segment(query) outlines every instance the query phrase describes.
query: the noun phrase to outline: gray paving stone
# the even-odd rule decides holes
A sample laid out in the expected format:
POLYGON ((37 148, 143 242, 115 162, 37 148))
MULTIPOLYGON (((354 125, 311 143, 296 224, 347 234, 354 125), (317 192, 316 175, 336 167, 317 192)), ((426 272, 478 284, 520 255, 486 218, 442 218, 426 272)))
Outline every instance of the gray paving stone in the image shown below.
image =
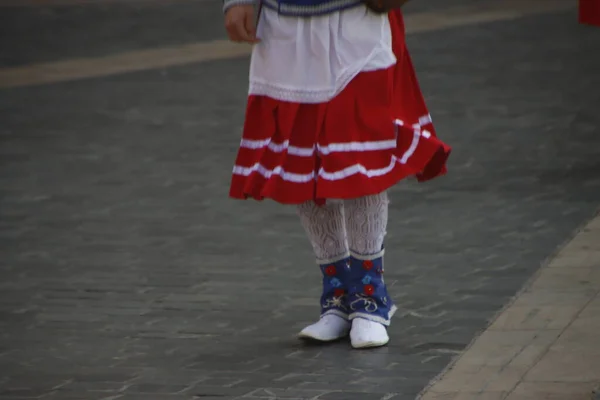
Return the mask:
POLYGON ((15 400, 32 399, 36 399, 40 398, 38 396, 34 397, 20 396, 14 396, 8 395, 6 396, 0 395, 0 399, 5 400, 15 400))
MULTIPOLYGON (((239 137, 246 91, 247 59, 239 59, 76 82, 0 91, 0 382, 0 400, 16 396, 11 381, 30 393, 52 399, 190 399, 273 398, 308 398, 322 392, 320 399, 411 399, 458 354, 560 244, 594 213, 600 201, 599 92, 589 88, 600 87, 599 31, 577 26, 570 12, 411 36, 409 42, 440 135, 455 147, 448 176, 425 185, 406 183, 394 188, 387 248, 388 283, 400 309, 390 329, 391 345, 371 352, 353 352, 346 341, 323 347, 299 344, 294 333, 315 317, 319 278, 309 247, 292 209, 269 204, 227 200, 229 175, 239 137)), ((191 11, 198 3, 158 7, 173 13, 160 24, 190 12, 172 34, 138 32, 122 44, 106 36, 102 46, 91 49, 104 36, 101 29, 90 37, 89 53, 81 46, 82 38, 67 39, 64 52, 51 49, 35 51, 41 38, 32 33, 36 25, 45 33, 76 15, 99 24, 114 15, 115 38, 129 18, 139 11, 138 21, 155 21, 155 11, 108 5, 94 20, 93 9, 65 8, 42 24, 23 10, 21 16, 33 24, 19 28, 31 35, 20 51, 8 51, 10 63, 141 47, 196 40, 196 33, 184 33, 194 19, 191 11)), ((210 12, 198 18, 208 18, 206 33, 219 22, 210 12)), ((77 27, 67 27, 49 38, 65 38, 77 27)), ((442 4, 438 0, 414 10, 434 9, 442 4)))
POLYGON ((319 397, 320 399, 331 400, 340 400, 344 399, 353 400, 366 399, 370 400, 393 399, 397 400, 400 399, 407 399, 407 397, 403 397, 396 393, 391 393, 382 395, 375 393, 353 392, 345 391, 343 392, 335 392, 327 393, 319 397))
POLYGON ((225 32, 222 26, 223 18, 220 1, 206 1, 148 2, 126 1, 69 6, 25 7, 3 8, 0 14, 0 46, 5 50, 0 57, 0 65, 9 66, 33 62, 52 61, 69 57, 85 57, 105 55, 115 51, 125 51, 158 46, 165 46, 223 37, 225 32), (83 29, 87 33, 84 38, 80 33, 83 29))
POLYGON ((170 394, 178 394, 187 391, 191 387, 185 384, 181 385, 171 384, 143 383, 132 385, 126 388, 126 392, 139 393, 146 393, 155 394, 159 393, 170 394))

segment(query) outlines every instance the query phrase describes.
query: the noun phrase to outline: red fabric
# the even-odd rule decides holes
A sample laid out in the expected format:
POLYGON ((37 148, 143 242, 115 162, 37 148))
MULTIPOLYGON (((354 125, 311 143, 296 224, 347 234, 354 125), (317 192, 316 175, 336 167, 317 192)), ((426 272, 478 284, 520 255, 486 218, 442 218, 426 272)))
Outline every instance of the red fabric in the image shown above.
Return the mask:
POLYGON ((301 104, 285 102, 262 96, 249 96, 242 139, 253 141, 270 141, 275 149, 264 146, 241 147, 236 160, 230 191, 230 197, 241 199, 252 198, 259 200, 270 198, 280 203, 296 204, 314 200, 320 203, 329 198, 355 198, 382 192, 406 177, 415 176, 422 182, 446 173, 446 162, 451 149, 437 138, 430 120, 424 119, 428 114, 405 43, 404 25, 401 12, 390 13, 394 52, 399 62, 390 69, 359 73, 338 96, 328 102, 319 104, 301 104), (364 151, 315 151, 310 155, 295 153, 291 147, 308 151, 316 145, 321 146, 382 141, 392 142, 392 148, 364 151), (345 173, 341 180, 330 174, 348 169, 361 169, 363 173, 345 173), (281 151, 280 145, 289 141, 289 149, 281 151), (404 163, 400 162, 408 151, 411 155, 404 163), (421 117, 421 125, 415 134, 414 124, 418 124, 421 117), (395 124, 396 119, 403 121, 402 127, 395 124), (412 144, 414 152, 409 151, 412 144))
POLYGON ((579 0, 579 21, 582 23, 600 26, 600 0, 579 0))

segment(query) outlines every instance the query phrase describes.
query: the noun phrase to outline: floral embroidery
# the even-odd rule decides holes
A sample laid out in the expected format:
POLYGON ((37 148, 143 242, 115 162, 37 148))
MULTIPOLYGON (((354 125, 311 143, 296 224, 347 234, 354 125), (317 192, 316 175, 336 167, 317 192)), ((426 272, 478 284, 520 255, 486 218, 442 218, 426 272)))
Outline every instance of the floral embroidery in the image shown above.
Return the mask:
POLYGON ((336 275, 336 267, 333 265, 331 265, 325 268, 325 274, 329 276, 332 276, 336 275))
POLYGON ((379 322, 383 321, 387 322, 394 307, 393 302, 388 296, 387 290, 383 278, 384 270, 382 257, 378 257, 370 260, 362 260, 352 256, 351 261, 350 281, 349 283, 346 303, 352 316, 363 315, 364 318, 379 322))
POLYGON ((347 291, 345 285, 345 280, 349 271, 345 270, 350 268, 349 261, 344 260, 331 264, 321 266, 324 277, 323 283, 324 287, 323 288, 324 292, 321 299, 322 312, 328 309, 337 309, 346 312, 348 311, 347 296, 347 291))

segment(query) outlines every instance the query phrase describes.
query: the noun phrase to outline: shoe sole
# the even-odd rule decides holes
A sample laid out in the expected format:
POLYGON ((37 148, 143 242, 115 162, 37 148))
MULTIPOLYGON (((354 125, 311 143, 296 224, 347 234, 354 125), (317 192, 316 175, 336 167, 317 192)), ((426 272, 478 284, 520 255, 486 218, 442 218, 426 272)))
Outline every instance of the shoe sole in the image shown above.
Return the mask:
POLYGON ((348 334, 341 336, 332 338, 328 338, 326 339, 314 336, 307 334, 299 333, 297 338, 310 341, 322 342, 324 343, 328 342, 332 342, 346 338, 348 334))
POLYGON ((352 347, 355 349, 366 349, 371 348, 382 347, 388 344, 389 343, 389 339, 385 341, 376 342, 370 341, 372 342, 368 342, 357 344, 352 343, 352 347))

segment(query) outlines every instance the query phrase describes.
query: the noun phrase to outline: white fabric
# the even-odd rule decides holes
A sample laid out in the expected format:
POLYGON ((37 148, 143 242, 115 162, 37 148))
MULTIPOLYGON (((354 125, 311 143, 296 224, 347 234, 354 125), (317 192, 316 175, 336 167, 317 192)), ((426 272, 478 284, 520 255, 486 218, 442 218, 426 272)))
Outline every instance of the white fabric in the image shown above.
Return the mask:
POLYGON ((367 256, 381 253, 387 226, 389 201, 387 191, 377 194, 353 199, 328 201, 325 205, 320 206, 311 201, 298 205, 297 209, 303 226, 312 245, 318 263, 322 264, 337 261, 351 253, 367 256))
POLYGON ((349 333, 352 324, 346 319, 340 317, 340 316, 328 314, 323 316, 315 323, 308 326, 299 333, 299 337, 321 341, 331 341, 346 337, 349 333))
POLYGON ((351 344, 353 348, 366 348, 383 346, 389 342, 389 337, 385 326, 380 323, 361 318, 356 318, 352 320, 352 325, 350 333, 351 344))
POLYGON ((349 255, 346 235, 343 203, 339 201, 332 201, 322 206, 317 205, 312 201, 298 205, 297 210, 302 224, 312 245, 314 251, 319 264, 324 264, 337 261, 349 255))
POLYGON ((257 33, 262 42, 254 46, 250 68, 250 81, 249 94, 254 95, 262 95, 283 101, 302 103, 319 103, 331 100, 360 72, 389 68, 397 62, 392 50, 392 38, 388 16, 370 13, 363 7, 355 7, 343 11, 321 16, 302 18, 279 16, 276 11, 266 8, 261 11, 257 33))
POLYGON ((397 139, 374 141, 352 142, 347 142, 331 143, 327 145, 323 145, 317 144, 312 147, 304 147, 290 146, 288 140, 279 143, 273 142, 269 139, 258 140, 242 139, 240 145, 243 148, 247 148, 255 150, 260 149, 267 148, 273 152, 278 153, 285 151, 290 155, 305 157, 312 157, 316 151, 322 155, 328 155, 337 152, 361 152, 394 149, 397 147, 397 139))
POLYGON ((345 205, 346 228, 350 252, 362 255, 374 255, 381 252, 386 232, 388 217, 388 209, 389 201, 387 192, 383 192, 378 194, 354 199, 345 200, 345 205))

